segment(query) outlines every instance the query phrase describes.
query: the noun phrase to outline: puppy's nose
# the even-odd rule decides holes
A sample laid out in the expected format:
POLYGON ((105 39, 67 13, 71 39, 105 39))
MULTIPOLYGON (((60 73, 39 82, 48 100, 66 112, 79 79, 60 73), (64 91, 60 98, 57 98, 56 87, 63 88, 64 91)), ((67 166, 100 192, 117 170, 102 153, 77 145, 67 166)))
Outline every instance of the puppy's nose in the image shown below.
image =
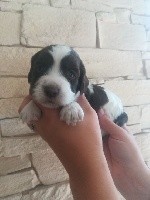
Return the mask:
POLYGON ((44 86, 44 91, 47 97, 48 96, 49 98, 53 98, 55 97, 59 94, 59 90, 60 90, 57 86, 48 85, 50 86, 44 86))

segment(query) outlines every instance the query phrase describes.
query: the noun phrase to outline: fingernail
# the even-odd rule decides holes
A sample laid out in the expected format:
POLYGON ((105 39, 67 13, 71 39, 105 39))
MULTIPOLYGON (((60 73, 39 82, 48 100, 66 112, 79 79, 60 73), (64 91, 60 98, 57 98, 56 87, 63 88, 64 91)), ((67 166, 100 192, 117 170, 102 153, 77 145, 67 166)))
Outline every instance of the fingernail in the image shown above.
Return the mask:
POLYGON ((105 113, 103 109, 99 109, 98 111, 98 115, 101 116, 103 116, 105 113))

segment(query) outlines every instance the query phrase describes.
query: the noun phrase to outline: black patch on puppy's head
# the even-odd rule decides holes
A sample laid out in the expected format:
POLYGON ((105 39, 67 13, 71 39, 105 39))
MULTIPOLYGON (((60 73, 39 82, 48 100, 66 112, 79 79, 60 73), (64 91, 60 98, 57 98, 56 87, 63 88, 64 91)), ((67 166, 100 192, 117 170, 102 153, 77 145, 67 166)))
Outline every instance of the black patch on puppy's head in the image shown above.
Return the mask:
POLYGON ((85 92, 89 83, 88 78, 87 80, 85 68, 78 54, 72 49, 71 49, 70 53, 62 59, 60 66, 60 68, 61 72, 68 81, 69 82, 71 86, 71 90, 75 93, 77 93, 79 90, 81 94, 85 92))
POLYGON ((32 92, 32 90, 39 78, 48 72, 48 71, 52 66, 54 62, 52 55, 49 52, 50 49, 52 52, 52 46, 49 46, 45 48, 36 53, 33 57, 32 55, 31 62, 31 66, 30 71, 28 75, 28 81, 30 85, 30 92, 32 92))

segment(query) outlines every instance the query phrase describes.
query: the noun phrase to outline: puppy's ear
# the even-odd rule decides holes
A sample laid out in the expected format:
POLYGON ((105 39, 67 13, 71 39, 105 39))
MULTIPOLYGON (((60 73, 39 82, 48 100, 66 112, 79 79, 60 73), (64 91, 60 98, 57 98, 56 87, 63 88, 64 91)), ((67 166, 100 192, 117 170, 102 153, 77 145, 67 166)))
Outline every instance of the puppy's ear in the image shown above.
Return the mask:
POLYGON ((80 67, 80 76, 79 80, 78 91, 80 91, 80 95, 81 94, 85 93, 89 84, 89 81, 86 75, 86 71, 83 63, 81 60, 80 67))
POLYGON ((36 63, 36 62, 40 54, 40 51, 36 53, 36 54, 32 56, 31 61, 31 66, 30 70, 28 74, 28 82, 30 85, 33 81, 34 83, 34 78, 35 78, 33 74, 34 70, 36 66, 35 67, 36 63))

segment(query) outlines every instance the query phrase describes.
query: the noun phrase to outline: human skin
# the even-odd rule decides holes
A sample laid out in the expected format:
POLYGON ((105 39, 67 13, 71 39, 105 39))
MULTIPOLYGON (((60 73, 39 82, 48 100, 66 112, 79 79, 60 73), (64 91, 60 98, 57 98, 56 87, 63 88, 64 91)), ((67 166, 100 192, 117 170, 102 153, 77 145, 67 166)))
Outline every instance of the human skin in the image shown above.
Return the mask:
POLYGON ((150 198, 150 170, 146 165, 144 161, 141 153, 133 136, 129 131, 125 125, 124 129, 118 126, 111 121, 105 114, 100 111, 98 114, 101 126, 101 128, 105 130, 106 133, 107 131, 108 136, 106 136, 103 140, 103 145, 105 156, 111 172, 112 177, 116 186, 122 195, 128 200, 149 200, 150 198))
MULTIPOLYGON (((128 200, 145 200, 150 199, 150 192, 149 188, 150 180, 150 171, 145 164, 138 147, 133 137, 129 132, 126 127, 120 128, 109 119, 101 109, 97 114, 90 106, 84 96, 78 100, 84 111, 85 115, 84 121, 79 123, 73 127, 67 125, 59 120, 59 109, 53 109, 53 110, 45 108, 38 104, 43 114, 41 119, 37 122, 33 122, 36 126, 37 131, 46 142, 50 145, 66 169, 69 175, 71 187, 74 198, 78 200, 105 199, 118 200, 114 183, 123 196, 128 200), (99 124, 100 122, 101 127, 108 135, 104 137, 102 143, 101 133, 99 124), (98 113, 99 120, 96 118, 98 113), (109 165, 110 173, 108 167, 109 165), (111 175, 113 179, 112 182, 111 175)), ((31 97, 27 97, 21 106, 20 111, 31 99, 31 97)))
MULTIPOLYGON (((32 122, 36 125, 36 132, 40 134, 41 136, 49 145, 54 151, 64 166, 69 175, 70 185, 74 199, 77 200, 90 200, 92 199, 97 200, 101 199, 102 200, 118 200, 118 194, 110 173, 103 150, 102 140, 98 117, 95 111, 93 110, 84 96, 81 96, 78 101, 85 113, 84 120, 80 122, 75 126, 69 126, 64 122, 59 120, 59 109, 51 109, 45 108, 38 104, 38 105, 42 111, 42 117, 37 121, 32 122)), ((32 99, 29 97, 27 97, 22 104, 19 111, 32 99)))

